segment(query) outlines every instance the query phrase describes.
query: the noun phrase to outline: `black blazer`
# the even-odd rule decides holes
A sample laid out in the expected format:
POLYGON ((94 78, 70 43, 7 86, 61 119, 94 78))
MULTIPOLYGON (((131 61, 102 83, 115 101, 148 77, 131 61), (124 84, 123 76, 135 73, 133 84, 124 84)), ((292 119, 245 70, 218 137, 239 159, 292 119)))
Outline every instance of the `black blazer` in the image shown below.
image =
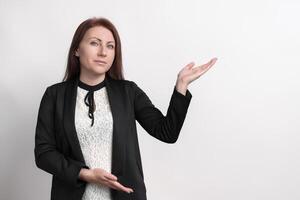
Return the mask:
MULTIPOLYGON (((136 120, 151 135, 161 141, 168 143, 175 143, 181 130, 192 96, 188 89, 185 96, 177 91, 175 85, 170 101, 166 116, 163 115, 160 110, 156 108, 146 94, 133 81, 125 80, 116 80, 106 75, 105 82, 113 118, 113 138, 112 169, 111 173, 117 176, 119 182, 124 185, 133 189, 133 193, 128 194, 125 192, 115 190, 111 188, 112 200, 146 200, 146 190, 138 141, 136 126, 136 120)), ((73 78, 75 79, 54 84, 46 88, 40 103, 35 133, 35 146, 34 150, 35 160, 37 167, 53 175, 52 179, 51 196, 51 200, 81 200, 83 194, 85 189, 86 183, 78 178, 79 174, 81 168, 89 168, 85 163, 75 129, 74 118, 78 83, 79 77, 73 78)))

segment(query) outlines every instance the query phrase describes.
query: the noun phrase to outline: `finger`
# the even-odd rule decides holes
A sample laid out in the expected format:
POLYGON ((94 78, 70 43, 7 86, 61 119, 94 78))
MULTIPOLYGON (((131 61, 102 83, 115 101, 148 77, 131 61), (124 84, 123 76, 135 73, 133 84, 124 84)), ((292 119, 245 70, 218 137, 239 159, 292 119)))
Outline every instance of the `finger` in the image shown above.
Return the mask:
POLYGON ((117 181, 113 181, 107 180, 108 181, 104 181, 105 185, 109 187, 119 191, 123 191, 128 193, 133 192, 132 188, 130 191, 129 189, 131 188, 129 188, 126 190, 123 189, 125 188, 121 188, 114 183, 117 181))
POLYGON ((194 75, 195 76, 198 78, 199 77, 206 73, 212 66, 213 65, 209 65, 204 67, 201 69, 197 71, 199 72, 194 73, 192 76, 194 75))
POLYGON ((123 191, 129 193, 129 192, 133 192, 134 191, 130 188, 124 186, 118 182, 116 181, 112 181, 114 182, 111 182, 114 186, 123 191))
POLYGON ((207 66, 204 72, 205 72, 209 69, 216 63, 217 59, 218 58, 215 58, 211 59, 209 66, 207 66))
POLYGON ((195 64, 194 62, 191 62, 185 66, 180 72, 181 73, 187 74, 186 75, 194 73, 189 69, 192 69, 195 64))
POLYGON ((116 190, 119 190, 116 186, 112 184, 110 180, 106 180, 101 183, 98 184, 103 185, 104 185, 112 188, 116 190))
POLYGON ((207 63, 198 67, 197 69, 193 70, 193 72, 190 76, 191 80, 194 80, 198 78, 208 71, 213 65, 214 65, 215 61, 214 59, 213 63, 207 63))
POLYGON ((108 182, 107 185, 108 186, 116 190, 120 190, 120 189, 110 182, 108 182))
POLYGON ((215 64, 215 63, 217 59, 215 58, 213 59, 212 59, 207 63, 199 66, 198 69, 200 69, 200 70, 205 72, 206 71, 215 64))
POLYGON ((117 177, 110 173, 107 173, 103 176, 110 180, 117 181, 117 177))
POLYGON ((189 69, 190 69, 196 64, 193 62, 191 62, 184 67, 184 68, 189 69))
MULTIPOLYGON (((205 68, 210 65, 216 64, 215 63, 217 60, 217 58, 215 57, 213 58, 208 62, 205 64, 200 66, 200 67, 205 68)), ((194 62, 190 62, 189 64, 184 67, 185 68, 190 69, 196 64, 194 62)))
POLYGON ((214 65, 216 63, 217 59, 216 56, 215 58, 211 59, 211 65, 214 65))
POLYGON ((219 58, 215 57, 210 60, 218 61, 216 60, 219 58))

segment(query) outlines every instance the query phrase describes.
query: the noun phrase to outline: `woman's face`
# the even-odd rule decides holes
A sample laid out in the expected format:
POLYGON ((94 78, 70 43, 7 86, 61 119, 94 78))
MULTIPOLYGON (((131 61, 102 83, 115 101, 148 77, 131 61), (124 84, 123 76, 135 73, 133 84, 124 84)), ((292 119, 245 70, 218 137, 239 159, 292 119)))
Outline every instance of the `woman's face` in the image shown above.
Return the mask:
POLYGON ((81 73, 87 73, 93 75, 98 75, 103 74, 109 70, 114 60, 115 54, 115 41, 111 31, 102 26, 96 26, 88 29, 80 43, 78 48, 75 54, 79 58, 80 62, 81 73))

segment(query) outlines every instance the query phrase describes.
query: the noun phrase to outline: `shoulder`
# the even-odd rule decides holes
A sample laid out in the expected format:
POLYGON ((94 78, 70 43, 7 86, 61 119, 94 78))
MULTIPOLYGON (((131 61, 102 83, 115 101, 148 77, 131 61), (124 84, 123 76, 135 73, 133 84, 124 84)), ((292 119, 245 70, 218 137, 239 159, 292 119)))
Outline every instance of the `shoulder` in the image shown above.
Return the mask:
POLYGON ((71 81, 69 80, 67 81, 57 82, 49 85, 47 86, 46 87, 44 94, 45 95, 54 97, 59 93, 64 92, 66 90, 67 86, 71 81))
POLYGON ((111 77, 110 82, 113 83, 115 85, 116 85, 120 87, 125 87, 125 89, 134 89, 137 85, 133 80, 125 79, 118 80, 116 79, 112 79, 111 77))
POLYGON ((69 81, 62 81, 64 82, 60 82, 54 83, 52 84, 47 87, 48 88, 52 90, 54 89, 58 89, 66 87, 66 86, 69 81))
POLYGON ((135 81, 131 80, 123 80, 123 84, 127 90, 129 90, 133 93, 134 93, 139 90, 141 90, 137 83, 135 81))
POLYGON ((142 89, 140 88, 136 82, 136 81, 131 80, 127 79, 118 80, 114 79, 110 82, 113 83, 110 85, 113 85, 121 91, 125 92, 125 94, 130 96, 134 97, 138 94, 143 93, 142 89))
POLYGON ((59 82, 51 84, 52 85, 47 86, 47 89, 51 91, 56 90, 58 90, 66 88, 67 84, 71 81, 62 81, 64 82, 59 82))

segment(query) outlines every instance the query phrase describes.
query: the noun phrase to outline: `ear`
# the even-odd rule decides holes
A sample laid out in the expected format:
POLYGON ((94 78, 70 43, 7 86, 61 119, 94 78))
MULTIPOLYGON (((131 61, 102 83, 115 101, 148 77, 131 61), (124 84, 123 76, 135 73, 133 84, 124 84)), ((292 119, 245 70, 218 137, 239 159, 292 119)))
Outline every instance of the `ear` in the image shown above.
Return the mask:
POLYGON ((75 56, 79 57, 78 48, 75 52, 75 56))

